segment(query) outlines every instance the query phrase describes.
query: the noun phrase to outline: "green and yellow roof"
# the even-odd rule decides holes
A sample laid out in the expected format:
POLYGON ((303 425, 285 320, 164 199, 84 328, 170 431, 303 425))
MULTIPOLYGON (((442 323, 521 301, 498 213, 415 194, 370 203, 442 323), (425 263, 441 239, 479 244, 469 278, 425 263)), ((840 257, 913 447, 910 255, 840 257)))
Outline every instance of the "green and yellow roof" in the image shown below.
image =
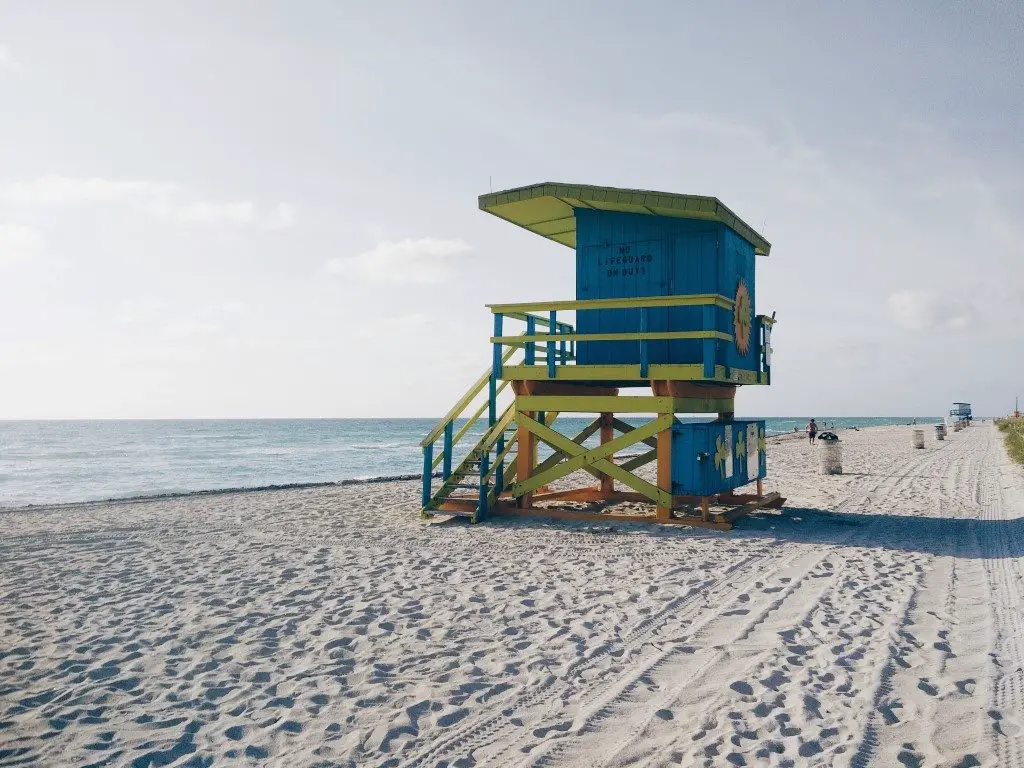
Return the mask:
POLYGON ((768 256, 771 244, 715 197, 711 197, 651 191, 547 182, 479 196, 479 208, 549 239, 572 248, 576 246, 576 221, 573 210, 581 208, 713 221, 724 223, 753 246, 757 254, 768 256))

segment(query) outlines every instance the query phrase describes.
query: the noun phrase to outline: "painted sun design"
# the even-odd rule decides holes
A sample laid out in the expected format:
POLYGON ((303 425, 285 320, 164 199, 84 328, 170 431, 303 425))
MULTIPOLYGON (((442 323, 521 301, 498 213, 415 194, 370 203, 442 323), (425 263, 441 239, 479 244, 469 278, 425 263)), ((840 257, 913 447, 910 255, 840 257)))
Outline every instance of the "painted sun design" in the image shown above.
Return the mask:
POLYGON ((741 355, 746 355, 749 350, 752 320, 752 314, 750 296, 745 281, 740 280, 738 285, 734 302, 734 335, 736 346, 741 355))
POLYGON ((746 447, 744 439, 742 433, 737 437, 736 448, 736 456, 741 457, 746 456, 746 447))
POLYGON ((758 440, 760 452, 762 453, 766 452, 766 441, 765 432, 763 429, 759 431, 759 440, 758 440))

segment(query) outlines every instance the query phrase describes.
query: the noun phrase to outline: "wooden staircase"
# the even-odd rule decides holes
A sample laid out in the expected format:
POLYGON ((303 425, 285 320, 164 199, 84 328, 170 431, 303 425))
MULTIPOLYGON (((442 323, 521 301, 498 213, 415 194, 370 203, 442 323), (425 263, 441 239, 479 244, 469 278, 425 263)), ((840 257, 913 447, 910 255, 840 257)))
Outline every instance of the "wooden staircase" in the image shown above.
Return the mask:
MULTIPOLYGON (((499 415, 498 397, 509 383, 495 378, 493 364, 476 381, 422 441, 423 461, 421 516, 429 518, 439 515, 468 518, 473 523, 483 521, 499 497, 509 489, 516 479, 516 461, 518 446, 515 435, 514 406, 510 403, 499 415), (486 413, 487 430, 456 464, 455 449, 486 413), (441 485, 434 488, 434 475, 439 467, 441 471, 441 485), (435 444, 440 444, 440 450, 435 452, 435 444)), ((500 358, 502 364, 507 364, 520 349, 512 346, 500 358)), ((567 324, 558 323, 563 332, 572 332, 572 327, 567 324)), ((558 415, 551 413, 546 417, 549 425, 558 415)), ((559 359, 564 362, 568 358, 562 350, 559 359)), ((536 318, 537 323, 546 323, 544 318, 536 318)))

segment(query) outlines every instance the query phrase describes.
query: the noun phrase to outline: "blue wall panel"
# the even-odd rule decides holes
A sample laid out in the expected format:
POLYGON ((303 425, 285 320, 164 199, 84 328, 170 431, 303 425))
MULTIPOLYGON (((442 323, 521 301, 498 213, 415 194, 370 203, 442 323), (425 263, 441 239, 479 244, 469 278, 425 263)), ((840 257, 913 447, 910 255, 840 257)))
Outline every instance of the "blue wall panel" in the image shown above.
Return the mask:
MULTIPOLYGON (((715 293, 734 298, 739 279, 745 279, 752 301, 754 297, 754 248, 723 224, 688 219, 580 209, 575 212, 577 220, 577 299, 590 299, 715 293)), ((640 331, 640 311, 636 309, 578 311, 577 326, 580 333, 623 333, 640 331)), ((579 364, 639 364, 641 350, 637 342, 579 342, 576 354, 579 364)), ((649 309, 648 331, 700 330, 703 325, 703 310, 699 306, 649 309)), ((695 364, 702 362, 702 342, 680 340, 648 343, 650 363, 695 364)), ((748 355, 740 356, 733 343, 721 342, 717 344, 715 363, 757 371, 758 351, 754 332, 748 355)), ((714 312, 714 329, 732 334, 732 313, 718 308, 714 312)))
POLYGON ((706 496, 730 491, 766 476, 766 454, 761 448, 765 425, 762 420, 737 420, 730 422, 674 422, 672 429, 672 490, 673 494, 706 496))

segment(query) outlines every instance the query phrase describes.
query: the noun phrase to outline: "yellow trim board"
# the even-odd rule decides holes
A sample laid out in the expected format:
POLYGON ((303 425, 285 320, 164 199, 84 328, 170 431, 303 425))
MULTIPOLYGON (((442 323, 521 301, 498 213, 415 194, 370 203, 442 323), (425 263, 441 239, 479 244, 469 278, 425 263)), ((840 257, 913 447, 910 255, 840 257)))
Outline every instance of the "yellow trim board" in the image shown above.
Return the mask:
POLYGON ((731 298, 718 294, 686 294, 678 295, 578 300, 562 300, 506 304, 494 304, 486 305, 492 312, 508 315, 542 311, 651 308, 687 306, 705 306, 712 305, 728 310, 733 309, 734 303, 731 298))
POLYGON ((664 414, 685 413, 715 413, 732 410, 735 401, 728 399, 704 398, 677 398, 661 396, 589 396, 526 395, 515 397, 515 407, 517 413, 554 410, 566 413, 660 413, 664 414))
MULTIPOLYGON (((622 364, 618 365, 560 365, 556 367, 554 380, 571 381, 637 381, 660 380, 711 381, 741 384, 753 384, 764 383, 766 377, 750 370, 732 369, 730 376, 726 376, 724 366, 716 366, 714 377, 705 377, 702 364, 671 365, 667 364, 650 364, 646 376, 640 376, 640 364, 622 364)), ((517 380, 549 380, 547 366, 518 364, 502 366, 502 379, 517 380)))
POLYGON ((564 341, 636 341, 691 340, 713 339, 729 342, 733 341, 733 335, 720 331, 670 331, 664 332, 595 333, 591 334, 578 333, 558 334, 540 334, 491 337, 489 343, 513 346, 521 346, 528 342, 541 343, 564 341))

